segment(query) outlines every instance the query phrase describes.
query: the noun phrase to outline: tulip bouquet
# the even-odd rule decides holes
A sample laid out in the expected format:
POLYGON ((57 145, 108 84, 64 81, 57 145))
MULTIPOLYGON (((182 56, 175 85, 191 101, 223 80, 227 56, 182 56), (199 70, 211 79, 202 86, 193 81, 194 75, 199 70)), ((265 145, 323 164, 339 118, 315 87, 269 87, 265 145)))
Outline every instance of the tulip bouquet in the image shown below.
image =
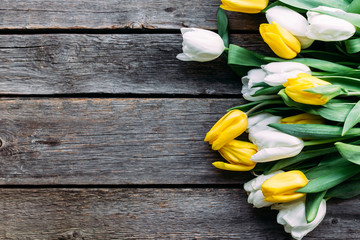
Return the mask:
POLYGON ((218 161, 212 164, 217 168, 230 171, 250 171, 257 177, 245 184, 244 188, 248 195, 248 202, 257 208, 270 206, 279 212, 277 218, 278 223, 284 225, 284 229, 296 239, 301 239, 321 222, 326 212, 326 201, 332 198, 351 198, 360 194, 360 39, 357 30, 360 26, 360 2, 356 0, 278 0, 270 3, 266 0, 223 0, 217 14, 218 24, 218 34, 211 31, 193 28, 181 29, 183 37, 183 52, 177 56, 178 60, 203 62, 213 60, 222 55, 226 58, 230 68, 242 78, 242 95, 249 103, 231 108, 210 130, 204 139, 211 144, 212 149, 219 152, 226 162, 218 161), (264 13, 268 22, 259 26, 259 31, 264 41, 278 57, 265 56, 233 44, 229 44, 228 27, 228 20, 224 10, 248 13, 264 13), (317 48, 310 47, 314 41, 318 41, 317 48))

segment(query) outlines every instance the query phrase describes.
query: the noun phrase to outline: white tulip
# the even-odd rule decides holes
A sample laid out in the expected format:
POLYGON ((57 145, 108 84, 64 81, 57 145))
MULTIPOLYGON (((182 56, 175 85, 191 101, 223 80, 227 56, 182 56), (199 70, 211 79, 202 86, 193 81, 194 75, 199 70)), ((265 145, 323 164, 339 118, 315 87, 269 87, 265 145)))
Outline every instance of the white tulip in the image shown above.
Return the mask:
POLYGON ((271 205, 275 203, 264 201, 265 198, 261 190, 261 187, 263 183, 264 182, 273 176, 284 171, 280 170, 267 175, 263 174, 255 178, 244 184, 244 188, 248 195, 248 203, 252 204, 256 208, 266 207, 271 205))
POLYGON ((303 49, 308 47, 312 44, 314 40, 306 37, 307 28, 309 24, 304 16, 293 10, 283 6, 275 6, 266 11, 265 15, 268 22, 269 23, 275 22, 288 31, 297 38, 300 42, 303 49))
POLYGON ((308 21, 310 25, 307 29, 307 33, 306 36, 312 39, 324 41, 342 41, 347 39, 351 37, 355 34, 356 30, 355 26, 345 20, 328 15, 315 12, 313 11, 319 11, 336 12, 340 13, 345 14, 346 12, 340 9, 333 8, 321 6, 311 10, 307 12, 308 21))
POLYGON ((253 87, 255 84, 263 82, 266 75, 265 71, 261 69, 253 69, 248 72, 246 76, 242 77, 242 88, 241 93, 243 94, 243 98, 244 98, 249 101, 257 101, 266 99, 270 99, 276 97, 276 96, 267 95, 257 96, 253 97, 252 95, 256 93, 261 87, 253 87))
POLYGON ((311 71, 309 67, 301 63, 293 62, 274 62, 264 65, 260 66, 266 73, 266 75, 263 81, 269 85, 272 86, 276 86, 284 84, 290 78, 296 78, 299 73, 306 73, 310 75, 311 75, 311 71))
POLYGON ((293 136, 282 132, 268 126, 269 124, 274 123, 280 123, 281 117, 277 116, 267 113, 261 113, 248 118, 248 127, 247 131, 249 134, 249 139, 253 144, 257 146, 258 152, 251 157, 251 161, 258 162, 268 162, 295 156, 300 153, 304 146, 304 142, 299 138, 293 136))
POLYGON ((280 116, 276 116, 269 113, 261 113, 259 114, 253 115, 249 117, 248 118, 248 125, 247 130, 248 130, 256 126, 256 127, 263 126, 267 126, 268 124, 275 123, 279 123, 281 122, 281 118, 280 116))
POLYGON ((225 48, 223 41, 219 35, 211 31, 202 29, 194 28, 181 28, 181 31, 183 38, 182 48, 183 52, 177 55, 177 59, 184 61, 195 61, 202 62, 211 61, 219 57, 223 52, 225 48))
POLYGON ((291 233, 292 237, 297 240, 300 240, 307 234, 318 226, 324 218, 326 213, 326 201, 322 200, 316 217, 311 223, 307 223, 306 219, 305 210, 305 197, 300 199, 286 203, 276 204, 271 207, 273 209, 279 210, 277 217, 277 222, 282 225, 284 225, 284 228, 287 233, 291 233))

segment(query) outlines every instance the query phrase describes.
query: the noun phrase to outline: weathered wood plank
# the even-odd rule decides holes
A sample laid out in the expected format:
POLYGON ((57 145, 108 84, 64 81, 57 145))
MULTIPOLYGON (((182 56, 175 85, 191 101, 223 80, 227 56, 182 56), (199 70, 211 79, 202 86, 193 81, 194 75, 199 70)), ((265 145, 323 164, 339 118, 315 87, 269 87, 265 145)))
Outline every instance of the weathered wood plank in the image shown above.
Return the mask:
MULTIPOLYGON (((0 189, 1 214, 0 223, 0 238, 9 240, 38 239, 56 239, 69 240, 92 239, 235 239, 290 239, 289 235, 284 232, 282 226, 276 223, 276 211, 272 211, 268 208, 264 209, 253 209, 246 201, 246 193, 241 189, 129 189, 0 189)), ((358 220, 360 213, 360 198, 349 201, 330 202, 327 207, 327 215, 320 225, 304 239, 358 239, 360 224, 358 220)))
MULTIPOLYGON (((51 0, 29 0, 25 1, 7 0, 1 1, 0 16, 0 29, 178 29, 182 27, 197 27, 211 29, 216 29, 216 12, 220 2, 219 0, 210 0, 206 1, 198 0, 188 1, 146 0, 101 0, 97 1, 91 0, 74 1, 62 0, 53 1, 51 0)), ((229 13, 231 28, 237 30, 252 30, 257 31, 259 24, 265 21, 262 14, 255 15, 234 13, 229 13)))
MULTIPOLYGON (((173 34, 135 34, 93 35, 63 34, 44 35, 0 35, 0 94, 61 94, 84 93, 145 94, 187 94, 194 95, 205 94, 214 95, 231 94, 238 95, 241 91, 241 82, 227 66, 223 57, 209 63, 187 62, 181 62, 174 57, 181 52, 181 46, 182 36, 173 34)), ((234 35, 233 42, 253 50, 262 51, 268 49, 257 34, 234 35)))
POLYGON ((0 138, 3 142, 0 151, 0 184, 139 184, 220 184, 245 182, 250 176, 249 172, 242 174, 219 171, 210 164, 221 159, 220 155, 212 150, 203 140, 206 133, 211 127, 229 108, 238 104, 242 100, 236 99, 116 99, 32 99, 19 99, 1 99, 0 104, 0 138))

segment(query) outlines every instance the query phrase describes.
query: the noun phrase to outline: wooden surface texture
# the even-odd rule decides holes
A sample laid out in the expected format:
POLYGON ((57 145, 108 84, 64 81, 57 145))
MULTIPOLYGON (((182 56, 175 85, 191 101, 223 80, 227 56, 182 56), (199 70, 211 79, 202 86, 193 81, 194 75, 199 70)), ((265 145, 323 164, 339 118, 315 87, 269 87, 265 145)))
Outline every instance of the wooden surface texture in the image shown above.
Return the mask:
MULTIPOLYGON (((181 62, 174 57, 181 52, 181 27, 195 27, 216 30, 216 11, 221 1, 109 0, 27 0, 2 0, 0 8, 0 229, 0 239, 9 240, 174 239, 291 239, 276 221, 276 212, 269 209, 255 209, 247 203, 247 197, 241 185, 253 177, 250 173, 225 172, 214 168, 210 163, 223 159, 203 140, 207 131, 229 108, 245 102, 241 97, 241 79, 235 75, 221 58, 209 63, 181 62)), ((326 217, 319 227, 304 239, 360 239, 360 197, 348 201, 333 200, 329 201, 326 217)), ((237 13, 227 13, 230 21, 231 42, 261 53, 270 52, 257 32, 259 24, 265 21, 263 15, 252 15, 237 13)))

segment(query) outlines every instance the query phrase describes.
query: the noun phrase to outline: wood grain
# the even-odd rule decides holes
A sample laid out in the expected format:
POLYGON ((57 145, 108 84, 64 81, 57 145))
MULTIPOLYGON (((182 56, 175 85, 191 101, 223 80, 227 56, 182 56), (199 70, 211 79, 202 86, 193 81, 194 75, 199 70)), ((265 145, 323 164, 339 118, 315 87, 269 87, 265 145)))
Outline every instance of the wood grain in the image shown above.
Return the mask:
POLYGON ((225 114, 227 109, 240 103, 240 99, 139 99, 134 98, 126 99, 115 98, 105 99, 90 99, 44 98, 34 99, 21 98, 17 99, 1 99, 0 104, 0 138, 3 143, 0 149, 0 184, 124 184, 222 184, 243 182, 249 178, 250 174, 231 173, 218 170, 210 164, 214 161, 220 160, 221 156, 216 152, 212 151, 209 145, 203 141, 205 134, 219 118, 225 114))
MULTIPOLYGON (((59 34, 45 35, 0 35, 0 94, 66 94, 81 93, 138 94, 155 94, 224 95, 239 95, 241 91, 241 81, 227 66, 223 57, 215 61, 205 63, 191 62, 182 62, 176 59, 176 55, 181 52, 182 35, 166 34, 116 34, 104 35, 59 34)), ((268 49, 257 34, 234 35, 233 42, 250 49, 259 51, 268 49)))
MULTIPOLYGON (((269 209, 254 209, 246 201, 246 193, 241 189, 215 189, 211 188, 199 189, 182 188, 178 189, 136 189, 0 189, 1 216, 0 223, 0 238, 9 240, 38 239, 57 239, 61 240, 100 239, 269 239, 291 239, 290 235, 284 232, 282 226, 276 223, 276 212, 269 209)), ((318 239, 342 239, 342 235, 349 239, 357 239, 359 234, 360 222, 358 221, 360 205, 360 198, 349 201, 342 201, 330 202, 327 207, 327 215, 321 224, 303 240, 318 239)))
MULTIPOLYGON (((55 1, 49 0, 32 0, 22 1, 4 0, 1 2, 0 15, 0 29, 150 29, 178 29, 182 27, 197 27, 209 29, 216 29, 216 11, 221 2, 218 0, 201 1, 203 0, 183 1, 151 0, 87 0, 77 1, 59 0, 55 1)), ((249 30, 258 31, 258 25, 265 20, 262 14, 253 15, 228 12, 229 16, 231 28, 235 30, 249 30)))

